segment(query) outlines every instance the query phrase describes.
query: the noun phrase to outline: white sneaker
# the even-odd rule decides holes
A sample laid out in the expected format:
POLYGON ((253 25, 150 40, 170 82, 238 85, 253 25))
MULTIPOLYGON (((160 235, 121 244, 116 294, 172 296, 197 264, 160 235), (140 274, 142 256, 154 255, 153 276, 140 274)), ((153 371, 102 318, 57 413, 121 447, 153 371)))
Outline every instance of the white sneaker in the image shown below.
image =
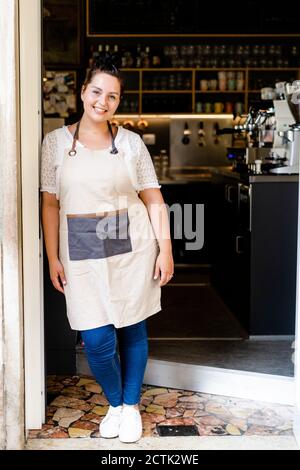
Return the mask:
POLYGON ((122 405, 116 407, 110 406, 106 415, 100 424, 99 429, 101 437, 106 438, 113 438, 118 436, 119 434, 119 428, 121 419, 122 405))
POLYGON ((126 443, 130 443, 135 442, 141 438, 142 434, 142 421, 141 416, 139 410, 132 406, 123 406, 119 431, 119 437, 120 441, 126 443))

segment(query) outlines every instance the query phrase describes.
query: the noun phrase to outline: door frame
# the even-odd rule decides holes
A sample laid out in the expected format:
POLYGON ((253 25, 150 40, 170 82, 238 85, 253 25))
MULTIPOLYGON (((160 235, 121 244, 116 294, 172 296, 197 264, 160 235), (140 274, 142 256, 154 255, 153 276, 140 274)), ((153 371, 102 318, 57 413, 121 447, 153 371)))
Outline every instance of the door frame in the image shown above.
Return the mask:
MULTIPOLYGON (((24 315, 25 371, 26 429, 40 428, 45 420, 44 346, 43 321, 43 277, 42 243, 39 204, 39 166, 42 122, 41 69, 42 44, 41 37, 42 17, 40 0, 19 0, 20 10, 20 77, 22 86, 20 90, 21 106, 22 199, 23 222, 24 276, 24 315)), ((248 373, 215 368, 201 368, 207 381, 198 381, 197 387, 215 394, 222 394, 226 390, 216 378, 224 376, 223 384, 227 382, 231 387, 236 383, 238 396, 244 395, 242 390, 247 390, 247 398, 258 399, 257 386, 265 387, 266 380, 272 381, 275 376, 276 386, 281 386, 283 394, 289 393, 285 403, 294 403, 297 396, 294 432, 300 445, 300 354, 299 350, 300 340, 299 296, 300 286, 300 204, 299 204, 298 227, 298 246, 297 307, 296 311, 297 321, 295 344, 296 365, 295 370, 295 379, 265 374, 248 373), (249 389, 250 382, 254 386, 249 389)), ((159 386, 172 384, 177 387, 182 375, 182 363, 177 367, 172 363, 173 374, 169 377, 163 361, 149 361, 145 378, 154 383, 158 377, 159 386)), ((273 396, 268 387, 260 390, 263 396, 270 395, 270 402, 273 396)), ((280 399, 276 394, 273 401, 280 399)))
POLYGON ((294 354, 294 362, 295 366, 294 370, 295 386, 295 406, 294 421, 293 425, 294 435, 300 448, 300 176, 299 174, 298 191, 298 226, 297 249, 297 269, 296 292, 296 320, 295 331, 294 354))
POLYGON ((40 222, 40 198, 39 191, 40 155, 42 128, 42 48, 41 29, 42 25, 41 0, 19 0, 19 31, 20 53, 20 85, 21 157, 22 179, 23 250, 24 334, 25 401, 25 420, 26 432, 30 429, 39 429, 45 420, 45 382, 44 349, 43 274, 43 259, 42 240, 40 222))

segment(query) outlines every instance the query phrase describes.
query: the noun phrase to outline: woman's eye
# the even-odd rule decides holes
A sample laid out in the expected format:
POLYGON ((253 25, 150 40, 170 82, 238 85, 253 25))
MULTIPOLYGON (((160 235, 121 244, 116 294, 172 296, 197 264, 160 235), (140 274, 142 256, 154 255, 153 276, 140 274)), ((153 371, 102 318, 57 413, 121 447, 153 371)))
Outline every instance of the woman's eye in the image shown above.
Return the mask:
POLYGON ((94 89, 93 93, 98 94, 99 92, 95 90, 94 89))
POLYGON ((114 100, 116 99, 114 95, 111 95, 110 98, 114 100))

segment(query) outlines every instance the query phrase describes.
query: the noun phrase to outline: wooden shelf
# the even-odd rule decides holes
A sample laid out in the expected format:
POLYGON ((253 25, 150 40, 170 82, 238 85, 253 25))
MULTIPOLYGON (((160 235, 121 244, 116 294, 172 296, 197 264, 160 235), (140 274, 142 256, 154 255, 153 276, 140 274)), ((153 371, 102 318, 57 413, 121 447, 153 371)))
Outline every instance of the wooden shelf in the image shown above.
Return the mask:
POLYGON ((221 94, 244 94, 245 92, 245 90, 223 90, 225 91, 217 90, 206 90, 208 91, 195 90, 195 93, 204 94, 210 94, 214 93, 221 94))
MULTIPOLYGON (((154 95, 190 95, 185 105, 193 111, 181 111, 171 114, 192 114, 196 113, 197 103, 197 99, 202 95, 214 97, 210 101, 222 101, 222 97, 226 97, 232 95, 240 97, 236 99, 243 102, 244 111, 248 111, 249 98, 251 95, 260 93, 260 90, 248 89, 249 85, 252 81, 248 79, 257 77, 257 73, 278 73, 279 78, 288 72, 295 72, 295 78, 300 78, 300 68, 294 67, 283 68, 275 67, 264 68, 258 67, 221 67, 198 68, 196 67, 181 67, 177 68, 165 67, 153 67, 149 68, 120 68, 121 72, 133 73, 138 80, 138 90, 125 90, 124 94, 133 94, 138 95, 138 105, 137 114, 147 114, 143 108, 143 97, 154 95), (242 71, 244 74, 244 90, 209 90, 203 91, 195 87, 199 84, 201 76, 209 79, 210 77, 215 78, 218 71, 242 71), (148 73, 153 73, 158 75, 165 72, 172 74, 183 73, 190 74, 191 85, 190 89, 176 89, 172 90, 168 89, 143 89, 145 76, 149 77, 148 73)), ((167 114, 162 111, 155 114, 167 114)), ((131 114, 129 112, 125 113, 123 114, 131 114)))
POLYGON ((161 68, 155 67, 157 68, 120 68, 120 71, 138 72, 141 71, 151 72, 158 71, 156 72, 169 71, 177 72, 186 71, 197 71, 195 72, 204 71, 261 71, 279 71, 277 72, 286 71, 299 71, 300 67, 290 67, 286 68, 280 67, 268 67, 264 68, 260 67, 253 68, 249 67, 236 67, 232 68, 228 67, 199 68, 195 67, 183 68, 161 68))
POLYGON ((142 93, 145 94, 170 94, 187 93, 191 93, 194 91, 190 89, 188 90, 142 90, 142 93))

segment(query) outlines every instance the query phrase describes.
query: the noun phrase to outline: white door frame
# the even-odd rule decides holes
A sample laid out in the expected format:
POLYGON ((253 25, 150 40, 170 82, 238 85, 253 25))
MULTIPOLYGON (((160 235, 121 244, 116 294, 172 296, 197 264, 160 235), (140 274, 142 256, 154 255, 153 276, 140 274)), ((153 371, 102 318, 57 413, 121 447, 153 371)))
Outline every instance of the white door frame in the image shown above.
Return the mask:
POLYGON ((295 377, 295 402, 294 429, 294 434, 297 442, 300 447, 300 181, 299 179, 298 188, 299 191, 298 196, 298 231, 297 254, 297 270, 296 293, 296 326, 295 337, 294 350, 295 348, 294 357, 295 367, 294 371, 295 377))
MULTIPOLYGON (((20 59, 21 103, 22 171, 23 223, 24 277, 24 323, 25 345, 25 388, 26 410, 26 429, 40 428, 45 419, 44 410, 45 394, 44 373, 43 308, 42 252, 41 247, 39 208, 39 162, 41 135, 41 6, 40 0, 20 0, 20 59)), ((243 390, 247 391, 248 398, 259 399, 257 393, 257 387, 275 380, 276 387, 281 387, 283 394, 288 393, 288 397, 280 399, 278 395, 274 395, 273 401, 279 400, 283 403, 295 403, 295 382, 298 392, 295 425, 295 434, 300 445, 300 357, 299 346, 300 340, 299 295, 297 295, 297 328, 295 342, 296 362, 295 379, 276 376, 271 377, 266 374, 250 374, 243 371, 228 371, 215 368, 202 368, 202 372, 205 376, 205 381, 200 380, 197 386, 216 394, 222 394, 226 388, 220 386, 220 382, 215 378, 223 376, 225 381, 231 385, 232 390, 236 384, 237 397, 243 395, 243 390), (250 383, 256 385, 249 388, 250 383)), ((182 377, 182 365, 168 378, 165 373, 163 361, 149 361, 148 376, 154 384, 155 374, 160 377, 160 385, 164 386, 164 377, 167 383, 173 383, 174 379, 182 377)), ((300 206, 299 203, 298 244, 298 265, 297 294, 300 289, 300 206)), ((262 397, 268 395, 272 401, 269 390, 262 389, 262 397)))
POLYGON ((39 170, 42 125, 41 126, 42 86, 41 79, 42 75, 41 62, 42 49, 41 32, 41 0, 19 0, 20 71, 21 137, 22 181, 23 246, 23 278, 24 300, 24 344, 25 366, 25 408, 26 412, 25 421, 26 429, 39 429, 45 420, 44 346, 43 299, 42 239, 40 230, 39 189, 39 170))

